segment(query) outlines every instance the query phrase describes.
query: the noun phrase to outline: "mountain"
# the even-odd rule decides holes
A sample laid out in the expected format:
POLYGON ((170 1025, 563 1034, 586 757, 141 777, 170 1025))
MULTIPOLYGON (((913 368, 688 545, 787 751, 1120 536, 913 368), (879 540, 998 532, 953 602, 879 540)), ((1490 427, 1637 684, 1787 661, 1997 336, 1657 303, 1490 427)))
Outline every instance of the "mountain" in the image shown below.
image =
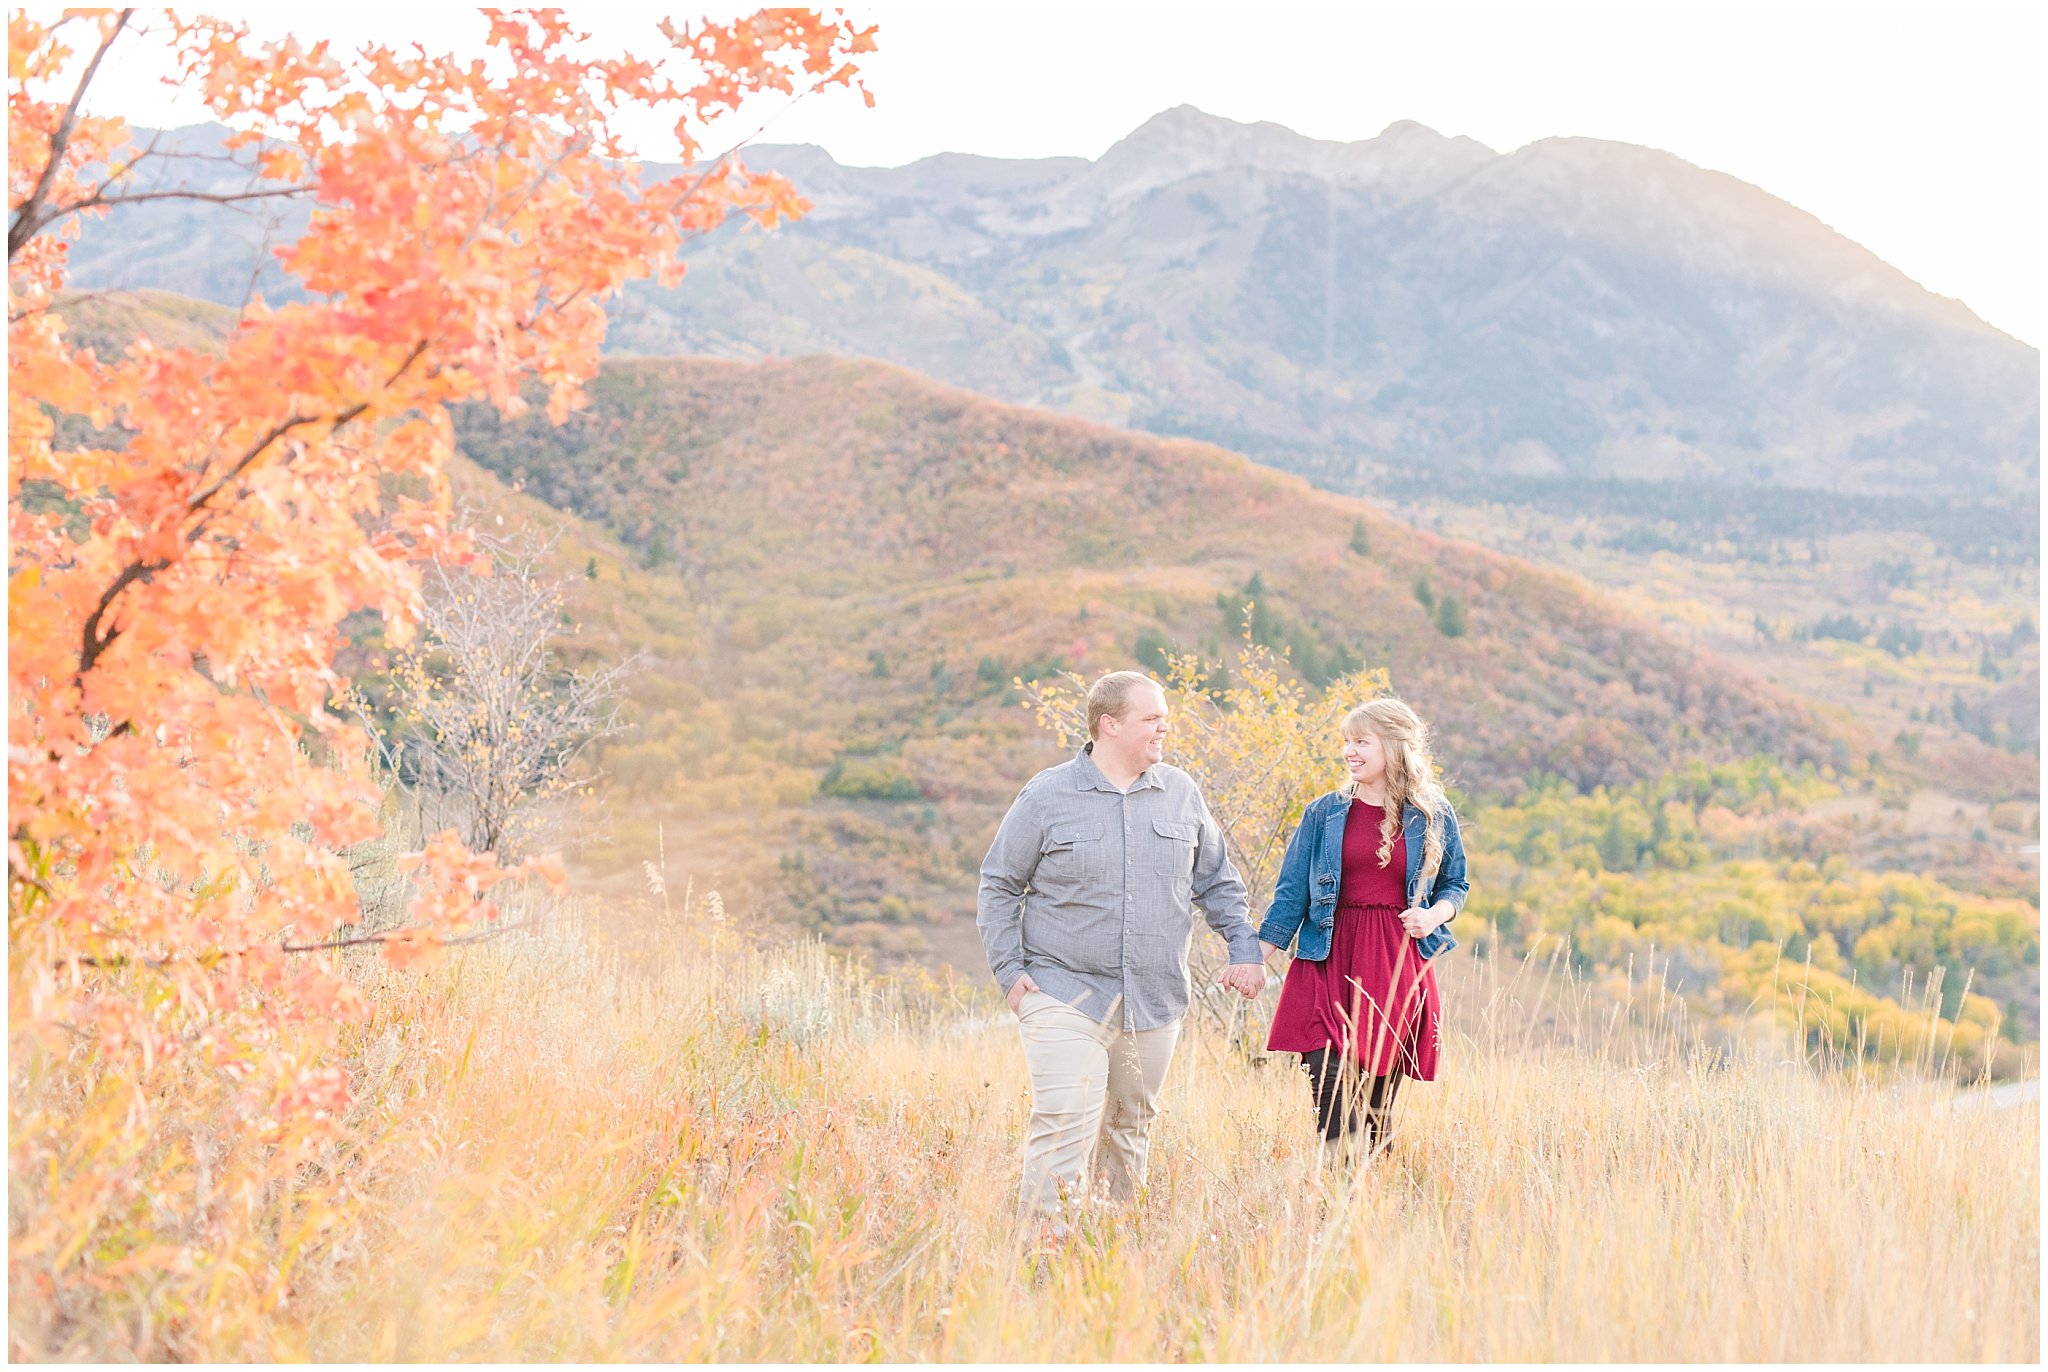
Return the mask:
MULTIPOLYGON (((1782 486, 1952 502, 2032 500, 2039 476, 2039 354, 1914 282, 1804 212, 1741 181, 1651 149, 1590 139, 1548 138, 1507 155, 1406 122, 1360 143, 1329 143, 1180 107, 1157 116, 1097 159, 1004 160, 947 153, 898 168, 842 167, 816 147, 764 146, 747 151, 752 163, 786 172, 815 203, 808 219, 774 235, 732 231, 705 242, 679 290, 637 287, 614 313, 614 350, 756 359, 819 352, 876 357, 991 395, 1138 429, 1208 438, 1343 491, 1370 493, 1398 483, 1452 485, 1483 472, 1567 483, 1610 477, 1782 486)), ((265 221, 222 207, 137 208, 86 229, 74 255, 79 286, 155 286, 231 301, 247 289, 265 221)), ((219 133, 196 128, 172 136, 199 150, 219 133)), ((287 285, 264 266, 258 283, 273 294, 287 285)))
POLYGON ((2038 355, 1913 282, 1809 216, 1753 187, 1652 150, 1584 139, 1547 139, 1508 156, 1407 123, 1361 144, 1314 143, 1273 125, 1239 125, 1184 108, 1157 117, 1092 164, 931 160, 891 171, 826 167, 817 152, 753 154, 817 190, 814 215, 783 238, 724 240, 703 253, 698 280, 619 333, 620 346, 739 355, 781 350, 763 314, 809 326, 803 345, 888 358, 1004 396, 1222 441, 1344 488, 1359 488, 1375 465, 1503 469, 1528 475, 1722 478, 1858 491, 1980 496, 2034 489, 2038 480, 2038 355), (920 267, 961 293, 945 332, 885 308, 873 282, 920 267), (979 377, 999 368, 1015 378, 997 390, 979 377), (1033 356, 1016 328, 1045 342, 1033 356))

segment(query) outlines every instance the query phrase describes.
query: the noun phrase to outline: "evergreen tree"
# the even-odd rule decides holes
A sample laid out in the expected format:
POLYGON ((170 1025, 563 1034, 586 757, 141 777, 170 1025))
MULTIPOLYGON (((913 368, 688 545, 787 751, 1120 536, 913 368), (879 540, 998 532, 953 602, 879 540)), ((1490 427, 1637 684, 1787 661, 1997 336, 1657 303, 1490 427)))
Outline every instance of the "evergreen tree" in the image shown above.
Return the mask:
POLYGON ((1147 628, 1139 634, 1133 652, 1133 656, 1140 669, 1150 672, 1166 670, 1171 644, 1165 634, 1157 628, 1147 628))
POLYGON ((1618 811, 1611 815, 1598 845, 1599 855, 1603 866, 1610 871, 1627 871, 1635 868, 1639 854, 1636 846, 1623 829, 1618 811))

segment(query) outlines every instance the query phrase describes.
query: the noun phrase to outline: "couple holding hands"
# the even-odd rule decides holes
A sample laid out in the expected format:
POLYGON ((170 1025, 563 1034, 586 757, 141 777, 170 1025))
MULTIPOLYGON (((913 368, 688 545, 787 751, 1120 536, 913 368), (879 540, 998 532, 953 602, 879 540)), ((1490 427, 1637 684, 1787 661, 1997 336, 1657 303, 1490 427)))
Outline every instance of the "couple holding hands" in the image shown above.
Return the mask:
POLYGON ((1246 890, 1194 780, 1162 760, 1169 715, 1164 690, 1143 673, 1121 670, 1097 680, 1086 699, 1089 741, 1072 760, 1038 773, 1010 806, 981 868, 978 925, 992 973, 1017 1016, 1033 1093, 1018 1208, 1065 1233, 1067 1210, 1092 1195, 1127 1203, 1146 1177, 1149 1126, 1191 997, 1188 959, 1195 904, 1230 949, 1222 984, 1250 999, 1266 984, 1266 958, 1294 945, 1266 1047, 1301 1055, 1323 1140, 1348 1153, 1374 1154, 1386 1145, 1396 1092, 1405 1077, 1434 1080, 1440 1044, 1440 1005, 1430 958, 1455 945, 1445 926, 1466 900, 1465 861, 1456 817, 1433 773, 1426 726, 1405 703, 1384 697, 1352 709, 1340 726, 1349 784, 1310 803, 1288 846, 1270 908, 1257 928, 1250 923, 1246 890))

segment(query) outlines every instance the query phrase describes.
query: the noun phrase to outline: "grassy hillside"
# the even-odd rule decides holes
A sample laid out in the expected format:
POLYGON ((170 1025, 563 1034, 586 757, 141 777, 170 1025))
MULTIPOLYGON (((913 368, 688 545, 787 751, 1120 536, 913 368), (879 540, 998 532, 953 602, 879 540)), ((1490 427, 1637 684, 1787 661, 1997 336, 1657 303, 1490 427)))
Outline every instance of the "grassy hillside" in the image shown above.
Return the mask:
MULTIPOLYGON (((1694 1052, 1671 1001, 1638 978, 1617 1014, 1538 966, 1459 964, 1444 983, 1453 1019, 1441 1081, 1402 1091, 1395 1152, 1358 1181, 1319 1172, 1305 1083, 1290 1066, 1249 1064, 1199 1032, 1184 1039, 1154 1123, 1151 1184, 1134 1213, 1093 1223, 1071 1251, 1049 1262, 1026 1257, 1009 1226, 1029 1093, 1016 1034, 989 989, 953 992, 854 974, 807 949, 748 950, 698 904, 602 954, 565 932, 467 948, 432 976, 386 975, 367 989, 377 1010, 344 1057, 358 1098, 336 1155, 308 1168, 286 1203, 239 1208, 197 1270, 153 1268, 92 1247, 63 1306, 36 1293, 56 1249, 11 1252, 10 1354, 19 1360, 451 1360, 1798 1361, 2037 1361, 2039 1354, 2039 1109, 1925 1080, 1885 1087, 1785 1069, 1777 1055, 1694 1052)), ((9 1199, 16 1224, 67 1233, 46 1170, 25 1166, 9 1199)), ((121 1233, 136 1250, 183 1217, 141 1201, 121 1233)), ((49 1076, 34 1074, 17 1107, 32 1116, 49 1076)), ((139 1167, 190 1168, 190 1158, 148 1158, 139 1167)))
POLYGON ((91 349, 108 361, 121 356, 138 335, 146 335, 161 347, 213 348, 234 324, 237 311, 227 306, 158 289, 75 294, 58 306, 74 346, 91 349))

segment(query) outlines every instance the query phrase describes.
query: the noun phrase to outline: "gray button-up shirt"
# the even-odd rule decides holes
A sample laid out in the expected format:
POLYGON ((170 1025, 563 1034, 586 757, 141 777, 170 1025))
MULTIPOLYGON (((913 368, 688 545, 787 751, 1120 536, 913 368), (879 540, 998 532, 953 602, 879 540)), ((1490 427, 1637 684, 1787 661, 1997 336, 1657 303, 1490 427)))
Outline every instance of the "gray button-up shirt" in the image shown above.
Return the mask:
POLYGON ((1224 838, 1192 778, 1173 766, 1156 763, 1120 792, 1091 760, 1092 743, 1072 760, 1041 772, 1026 785, 1004 818, 981 868, 977 921, 991 970, 1005 994, 1027 972, 1042 991, 1106 1022, 1121 1000, 1126 1031, 1161 1028, 1186 1014, 1190 993, 1188 956, 1193 930, 1192 900, 1228 944, 1232 963, 1260 963, 1257 933, 1248 917, 1246 888, 1226 852, 1224 838))

